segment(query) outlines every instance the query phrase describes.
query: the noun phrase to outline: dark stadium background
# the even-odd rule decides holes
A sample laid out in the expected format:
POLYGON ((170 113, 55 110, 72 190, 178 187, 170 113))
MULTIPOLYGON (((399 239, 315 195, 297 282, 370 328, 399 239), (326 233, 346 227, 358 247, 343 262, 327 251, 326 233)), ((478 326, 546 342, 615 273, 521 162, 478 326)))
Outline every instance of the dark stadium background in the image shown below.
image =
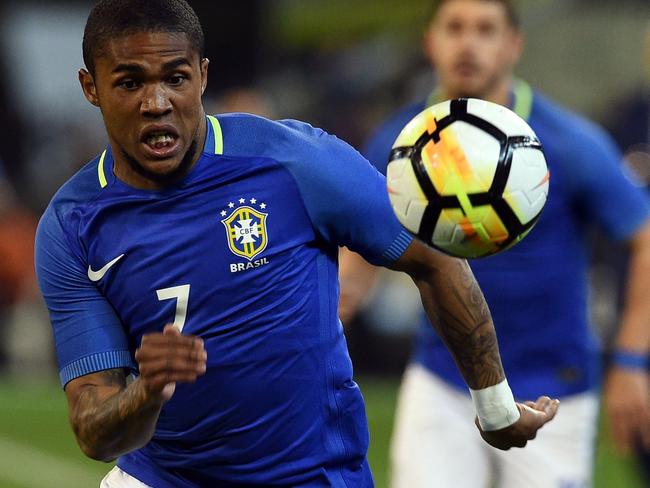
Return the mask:
MULTIPOLYGON (((93 1, 4 1, 0 3, 0 373, 0 488, 79 487, 95 486, 108 467, 82 458, 67 424, 65 398, 57 386, 49 328, 42 305, 34 288, 30 246, 35 222, 57 187, 106 144, 98 112, 84 101, 76 79, 76 71, 81 65, 81 41, 84 21, 93 1)), ((252 111, 278 118, 299 118, 321 127, 358 146, 377 122, 400 104, 424 95, 434 81, 417 49, 427 7, 424 0, 243 0, 235 1, 192 1, 206 31, 207 55, 211 60, 209 85, 205 100, 208 111, 252 111)), ((523 21, 529 43, 517 74, 563 103, 611 127, 621 103, 650 81, 650 61, 644 65, 644 41, 650 20, 647 0, 531 0, 523 3, 523 21)), ((370 455, 379 488, 385 486, 387 448, 399 375, 407 359, 417 298, 400 277, 391 274, 373 294, 369 307, 346 329, 358 379, 367 399, 372 438, 370 455)), ((608 264, 596 259, 593 270, 594 319, 606 343, 611 333, 616 305, 616 275, 608 264)), ((612 453, 604 426, 597 450, 596 487, 642 487, 633 463, 612 453)), ((610 254, 613 248, 603 247, 599 254, 610 254)))

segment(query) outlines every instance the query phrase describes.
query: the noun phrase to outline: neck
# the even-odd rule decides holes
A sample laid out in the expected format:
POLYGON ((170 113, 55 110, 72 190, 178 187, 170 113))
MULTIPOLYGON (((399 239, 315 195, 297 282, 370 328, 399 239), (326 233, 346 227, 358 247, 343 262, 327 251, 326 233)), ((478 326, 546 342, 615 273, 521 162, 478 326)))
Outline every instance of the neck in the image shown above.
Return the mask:
POLYGON ((509 76, 488 87, 483 91, 478 93, 472 94, 463 93, 443 84, 440 85, 440 94, 443 100, 462 98, 478 98, 508 107, 511 103, 511 95, 513 80, 511 76, 509 76))

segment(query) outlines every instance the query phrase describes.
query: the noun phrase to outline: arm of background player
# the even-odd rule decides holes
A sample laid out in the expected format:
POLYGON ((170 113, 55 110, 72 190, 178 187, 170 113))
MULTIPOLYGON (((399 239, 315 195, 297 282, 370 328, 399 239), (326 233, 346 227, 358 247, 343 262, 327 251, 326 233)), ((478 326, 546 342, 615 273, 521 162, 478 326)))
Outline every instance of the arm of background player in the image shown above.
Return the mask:
MULTIPOLYGON (((605 387, 605 405, 609 416, 612 435, 616 445, 622 452, 627 453, 634 449, 635 442, 642 441, 647 449, 650 449, 650 374, 647 369, 640 368, 632 369, 611 364, 605 387)), ((647 294, 650 289, 650 221, 649 219, 633 237, 630 248, 630 256, 624 308, 620 320, 620 327, 615 343, 616 350, 624 350, 648 357, 650 353, 650 301, 647 294)))
MULTIPOLYGON (((420 292, 424 307, 432 324, 436 324, 436 330, 447 346, 469 387, 475 390, 483 389, 495 385, 505 379, 499 352, 496 334, 489 310, 482 293, 466 261, 448 257, 430 248, 414 239, 406 252, 393 264, 393 269, 407 272, 413 279, 420 292)), ((485 440, 495 447, 506 449, 513 446, 523 447, 527 441, 534 438, 538 429, 553 418, 560 403, 547 397, 540 397, 535 403, 517 404, 521 417, 513 424, 501 430, 481 433, 485 440)))
POLYGON ((125 369, 115 369, 102 371, 75 378, 66 385, 65 392, 68 399, 70 421, 81 449, 88 456, 96 460, 109 461, 145 445, 152 438, 162 405, 172 396, 176 382, 192 382, 205 371, 207 357, 201 339, 191 336, 182 335, 171 325, 165 328, 164 332, 144 335, 136 355, 141 375, 127 386, 125 369))
POLYGON ((342 246, 339 251, 339 280, 340 286, 339 309, 339 317, 343 324, 347 326, 355 316, 363 307, 368 297, 378 278, 378 268, 370 264, 358 254, 342 246))

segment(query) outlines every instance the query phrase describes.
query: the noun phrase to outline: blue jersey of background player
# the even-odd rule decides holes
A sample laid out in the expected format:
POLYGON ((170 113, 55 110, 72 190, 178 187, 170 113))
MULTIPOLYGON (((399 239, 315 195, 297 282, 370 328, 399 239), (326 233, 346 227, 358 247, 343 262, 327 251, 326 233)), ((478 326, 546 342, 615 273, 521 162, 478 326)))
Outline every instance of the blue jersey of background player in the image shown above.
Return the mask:
POLYGON ((515 403, 504 379, 489 311, 465 263, 448 258, 409 238, 390 210, 383 177, 348 145, 310 126, 293 121, 275 122, 247 115, 206 117, 200 100, 207 83, 208 60, 202 56, 202 30, 192 10, 183 0, 104 0, 93 8, 84 31, 85 68, 78 74, 86 98, 101 109, 111 145, 60 189, 41 219, 37 236, 36 267, 54 330, 61 380, 70 404, 70 420, 82 450, 91 457, 107 461, 119 456, 118 465, 103 482, 103 486, 197 487, 202 486, 372 486, 366 459, 368 438, 363 401, 355 382, 337 311, 337 254, 339 244, 355 249, 371 261, 409 272, 422 291, 423 300, 436 315, 469 385, 475 392, 482 437, 500 449, 523 445, 556 413, 558 403, 545 396, 526 405, 515 403), (494 392, 499 392, 497 413, 483 407, 486 396, 494 403, 494 392), (134 370, 138 377, 127 385, 126 371, 134 370))
MULTIPOLYGON (((603 130, 563 109, 538 93, 533 93, 527 83, 518 80, 511 94, 511 107, 528 122, 541 140, 552 180, 547 204, 534 231, 516 246, 504 253, 471 262, 471 267, 485 295, 500 333, 501 355, 515 395, 522 399, 541 388, 561 398, 595 388, 599 381, 599 347, 587 314, 588 256, 585 240, 587 227, 594 222, 602 225, 609 235, 619 240, 629 239, 648 217, 648 206, 644 193, 622 174, 620 153, 603 130), (539 363, 534 359, 540 349, 548 350, 554 358, 539 363)), ((443 344, 424 318, 416 338, 413 359, 458 387, 464 384, 443 344)), ((438 98, 435 92, 429 99, 406 107, 388 121, 367 144, 363 154, 384 174, 390 149, 400 131, 408 121, 438 98)))
MULTIPOLYGON (((392 143, 403 126, 426 106, 440 99, 467 97, 482 98, 511 107, 529 122, 542 141, 551 175, 549 200, 536 227, 524 241, 503 253, 470 263, 489 303, 502 339, 501 352, 518 398, 540 387, 563 399, 563 412, 531 448, 504 455, 458 435, 472 402, 458 390, 459 380, 452 358, 444 350, 443 343, 424 322, 417 333, 413 360, 406 370, 399 396, 391 451, 393 488, 440 486, 470 487, 483 486, 513 487, 590 486, 598 405, 598 345, 588 323, 586 228, 592 223, 600 224, 613 237, 633 244, 626 305, 617 339, 617 374, 609 377, 621 385, 619 403, 627 421, 612 423, 631 443, 634 431, 647 434, 650 423, 650 404, 643 397, 645 377, 632 364, 647 361, 649 303, 644 297, 650 282, 650 224, 648 204, 642 190, 629 182, 620 169, 620 154, 602 129, 561 108, 512 77, 524 43, 514 2, 507 0, 442 0, 433 2, 432 14, 424 34, 425 53, 438 74, 438 91, 419 103, 406 107, 384 124, 367 146, 364 154, 384 172, 392 143), (422 446, 416 453, 409 447, 413 445, 422 446)), ((351 253, 342 254, 341 314, 344 319, 353 313, 369 286, 367 267, 351 253)))

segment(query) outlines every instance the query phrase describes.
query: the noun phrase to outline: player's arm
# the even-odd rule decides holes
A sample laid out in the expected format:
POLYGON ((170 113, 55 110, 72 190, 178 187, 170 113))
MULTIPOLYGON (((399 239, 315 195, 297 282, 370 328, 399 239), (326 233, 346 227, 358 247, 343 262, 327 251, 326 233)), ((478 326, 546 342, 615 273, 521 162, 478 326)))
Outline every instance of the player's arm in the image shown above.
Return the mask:
POLYGON ((344 247, 339 249, 339 282, 340 286, 339 305, 339 316, 343 324, 347 325, 362 308, 377 279, 378 273, 378 268, 370 264, 366 261, 358 254, 344 247))
POLYGON ((640 441, 650 450, 650 301, 647 296, 650 285, 650 220, 647 220, 640 230, 635 233, 630 244, 630 255, 626 287, 625 303, 620 320, 620 326, 615 343, 615 348, 605 387, 605 405, 609 415, 612 434, 616 445, 624 454, 633 449, 635 443, 640 441))
POLYGON ((172 396, 176 382, 192 382, 205 372, 207 356, 201 339, 193 336, 183 336, 170 324, 163 332, 145 335, 135 357, 140 369, 139 377, 127 385, 125 369, 111 369, 88 374, 71 380, 64 389, 68 399, 70 422, 82 451, 91 458, 103 461, 110 461, 121 455, 144 446, 152 438, 162 405, 172 396))
POLYGON ((409 274, 419 289, 424 307, 431 323, 435 324, 438 333, 447 346, 472 393, 479 416, 481 434, 487 442, 498 448, 523 447, 529 440, 534 438, 538 429, 553 418, 560 402, 542 396, 534 403, 516 404, 507 385, 499 353, 497 339, 489 310, 482 293, 466 261, 448 257, 431 249, 414 239, 402 256, 391 267, 409 274))
POLYGON ((523 445, 535 436, 537 430, 554 416, 559 403, 542 396, 536 403, 515 404, 504 378, 494 329, 487 305, 466 262, 444 256, 412 238, 399 223, 391 207, 386 189, 386 180, 360 154, 341 141, 319 130, 290 121, 284 123, 286 128, 294 131, 291 154, 297 159, 285 162, 301 190, 305 207, 320 238, 336 246, 345 246, 361 255, 371 263, 407 272, 419 288, 426 311, 453 355, 478 404, 481 434, 491 445, 503 449, 523 445))
POLYGON ((625 452, 641 441, 650 447, 650 379, 647 371, 650 351, 650 302, 647 297, 650 286, 650 203, 645 189, 640 185, 634 185, 621 169, 622 157, 614 142, 602 129, 594 126, 582 125, 580 132, 572 135, 570 146, 574 152, 569 159, 572 165, 564 176, 575 200, 612 238, 629 243, 629 257, 623 309, 619 318, 619 327, 615 343, 615 349, 604 390, 604 403, 616 446, 625 452))
POLYGON ((35 250, 35 266, 41 290, 49 311, 54 335, 61 381, 68 399, 70 421, 83 452, 95 459, 107 461, 143 445, 151 438, 162 403, 171 397, 175 382, 193 381, 205 371, 206 354, 201 339, 189 336, 183 336, 172 326, 166 327, 163 332, 144 335, 135 356, 140 376, 127 386, 126 371, 136 369, 124 328, 113 307, 88 278, 85 263, 73 246, 62 223, 71 221, 50 205, 41 219, 37 232, 35 250))

